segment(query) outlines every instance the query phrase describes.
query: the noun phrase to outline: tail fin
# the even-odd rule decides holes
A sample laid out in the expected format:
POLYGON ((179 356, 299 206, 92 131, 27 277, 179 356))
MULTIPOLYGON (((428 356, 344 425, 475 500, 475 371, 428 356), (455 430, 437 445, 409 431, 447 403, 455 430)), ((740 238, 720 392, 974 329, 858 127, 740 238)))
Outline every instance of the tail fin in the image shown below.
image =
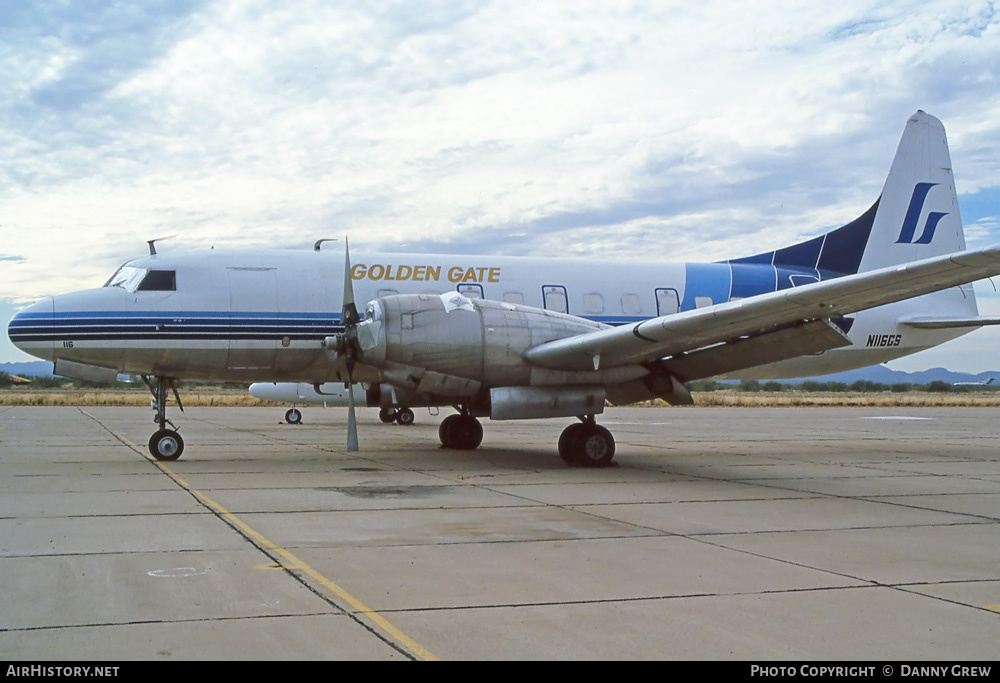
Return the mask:
POLYGON ((858 269, 864 271, 964 250, 966 246, 944 127, 938 119, 919 110, 908 121, 879 201, 874 223, 858 269))
MULTIPOLYGON (((733 294, 745 295, 743 280, 753 285, 752 269, 743 268, 741 264, 771 264, 774 268, 777 289, 783 289, 812 281, 829 279, 964 250, 966 247, 944 127, 938 119, 918 110, 907 122, 888 176, 879 199, 863 214, 849 224, 813 239, 774 251, 729 261, 733 275, 733 294)), ((933 295, 942 305, 941 309, 972 325, 981 324, 972 287, 967 286, 933 295)))
POLYGON ((907 122, 887 179, 879 199, 862 215, 847 225, 816 238, 781 249, 729 261, 730 264, 771 264, 778 270, 779 289, 794 284, 782 282, 804 273, 812 273, 815 279, 828 279, 958 251, 966 248, 944 128, 941 121, 919 110, 907 122))

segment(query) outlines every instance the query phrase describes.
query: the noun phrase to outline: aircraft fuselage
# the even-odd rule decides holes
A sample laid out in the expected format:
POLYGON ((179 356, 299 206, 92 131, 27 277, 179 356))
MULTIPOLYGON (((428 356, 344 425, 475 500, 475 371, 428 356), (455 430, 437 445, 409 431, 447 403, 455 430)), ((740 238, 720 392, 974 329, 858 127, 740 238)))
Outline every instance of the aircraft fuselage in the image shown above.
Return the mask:
MULTIPOLYGON (((47 298, 16 314, 8 329, 12 340, 28 353, 57 362, 61 360, 108 368, 124 373, 213 381, 279 381, 311 383, 344 380, 343 366, 323 348, 323 339, 342 331, 339 311, 344 267, 337 249, 322 251, 216 251, 152 255, 131 260, 104 287, 47 298)), ((357 253, 351 268, 358 305, 381 296, 458 291, 469 297, 503 301, 573 315, 600 325, 621 325, 834 277, 814 269, 793 269, 764 264, 713 264, 641 263, 532 258, 357 253)), ((830 373, 883 362, 941 343, 963 331, 909 329, 895 322, 910 309, 920 310, 919 298, 859 313, 848 322, 852 346, 754 368, 734 375, 765 379, 830 373)), ((356 381, 380 381, 378 370, 360 365, 356 381)), ((945 293, 962 298, 958 289, 945 293)))

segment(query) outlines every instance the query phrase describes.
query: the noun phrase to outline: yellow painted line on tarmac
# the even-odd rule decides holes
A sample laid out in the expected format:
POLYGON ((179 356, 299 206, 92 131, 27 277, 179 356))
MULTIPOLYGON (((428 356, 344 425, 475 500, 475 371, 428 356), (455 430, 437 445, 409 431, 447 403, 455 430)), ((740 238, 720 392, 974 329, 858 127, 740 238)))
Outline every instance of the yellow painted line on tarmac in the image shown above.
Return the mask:
POLYGON ((147 455, 144 450, 120 434, 112 432, 118 438, 144 456, 198 499, 207 507, 213 510, 249 537, 281 558, 283 566, 290 570, 298 570, 308 576, 348 604, 419 659, 427 661, 439 661, 438 657, 410 637, 380 614, 334 582, 328 579, 288 550, 274 543, 225 508, 203 493, 194 489, 180 476, 163 463, 147 455))
MULTIPOLYGON (((223 507, 203 493, 189 488, 189 490, 207 506, 214 510, 253 539, 279 556, 286 568, 299 570, 346 602, 420 659, 427 660, 438 660, 435 655, 415 641, 384 617, 335 583, 328 579, 288 550, 275 544, 223 507)), ((169 469, 160 464, 164 471, 172 476, 176 476, 169 469)))
POLYGON ((988 604, 990 605, 985 605, 984 608, 988 610, 1000 613, 1000 604, 988 604))

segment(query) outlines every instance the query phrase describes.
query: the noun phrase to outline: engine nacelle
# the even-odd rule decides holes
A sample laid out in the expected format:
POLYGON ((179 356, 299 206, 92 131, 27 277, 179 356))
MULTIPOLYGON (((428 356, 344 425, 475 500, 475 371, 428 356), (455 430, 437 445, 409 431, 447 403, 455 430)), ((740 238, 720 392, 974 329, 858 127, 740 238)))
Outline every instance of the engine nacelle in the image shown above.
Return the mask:
POLYGON ((369 304, 365 319, 357 328, 363 363, 380 368, 388 381, 404 389, 442 396, 473 396, 483 387, 545 385, 596 385, 630 380, 646 372, 634 367, 605 370, 565 372, 543 369, 529 364, 522 355, 525 350, 546 342, 596 331, 606 326, 582 318, 527 306, 465 297, 457 291, 445 294, 397 295, 380 298, 369 304))

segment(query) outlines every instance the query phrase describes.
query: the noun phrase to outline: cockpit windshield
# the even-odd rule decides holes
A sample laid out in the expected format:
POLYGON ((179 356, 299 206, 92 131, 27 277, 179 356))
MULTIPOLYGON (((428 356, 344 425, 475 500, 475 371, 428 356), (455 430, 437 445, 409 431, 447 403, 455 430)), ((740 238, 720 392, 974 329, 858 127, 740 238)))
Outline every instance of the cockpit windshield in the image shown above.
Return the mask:
POLYGON ((124 265, 122 265, 103 286, 108 287, 120 287, 130 292, 135 292, 147 273, 149 272, 147 269, 124 265))
POLYGON ((138 291, 176 291, 176 273, 172 270, 152 270, 124 265, 106 282, 105 287, 120 287, 131 293, 138 291))

